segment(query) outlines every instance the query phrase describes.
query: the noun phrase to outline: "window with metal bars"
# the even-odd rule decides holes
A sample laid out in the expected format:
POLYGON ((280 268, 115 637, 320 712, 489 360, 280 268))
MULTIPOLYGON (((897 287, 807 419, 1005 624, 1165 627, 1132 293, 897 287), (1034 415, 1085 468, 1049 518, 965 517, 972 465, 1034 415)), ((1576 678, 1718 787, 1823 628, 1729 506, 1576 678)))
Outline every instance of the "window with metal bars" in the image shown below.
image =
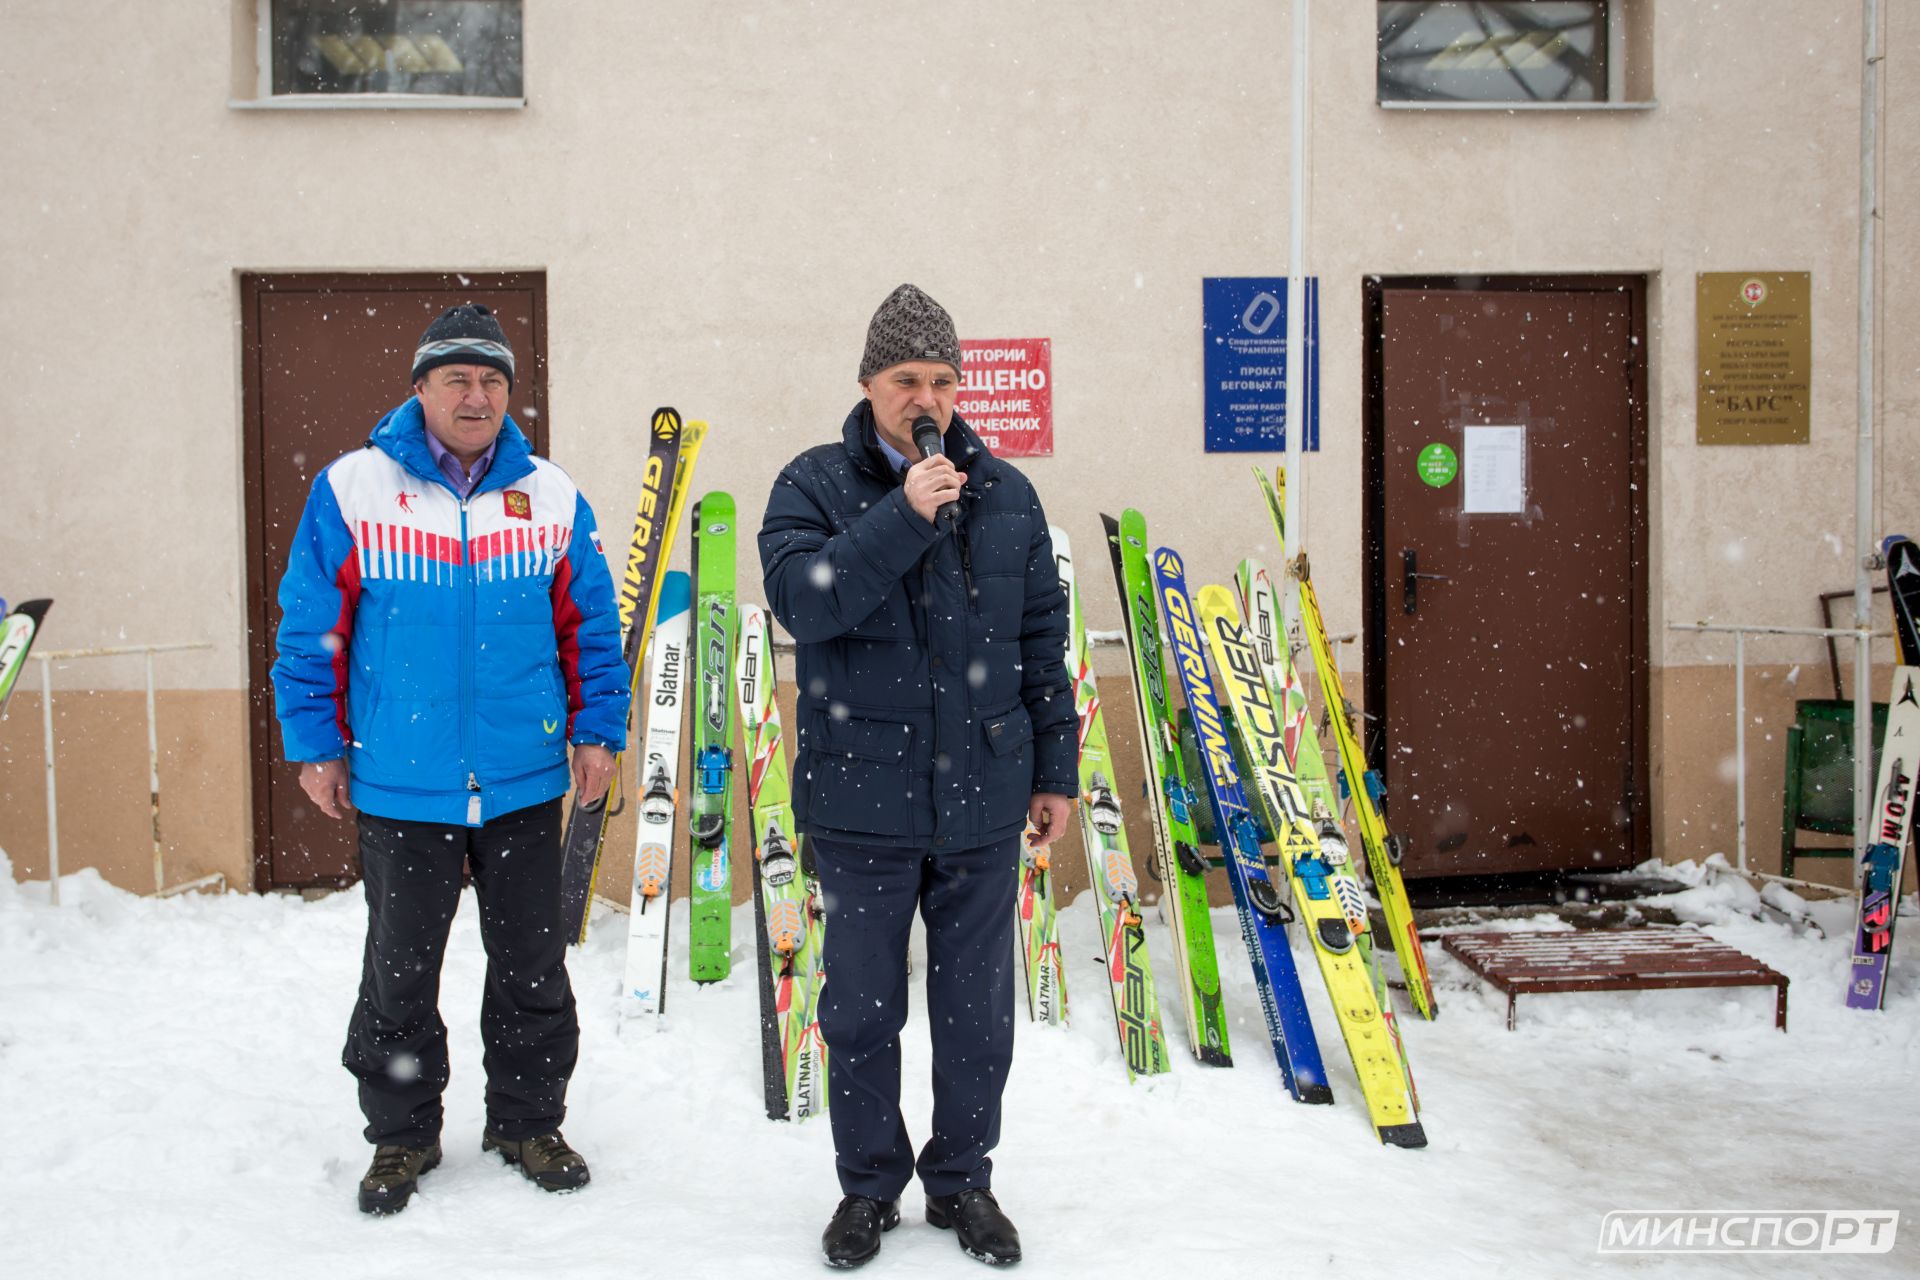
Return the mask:
POLYGON ((1609 101, 1609 0, 1382 0, 1377 5, 1378 34, 1377 95, 1380 102, 1596 103, 1609 101))
POLYGON ((265 0, 263 64, 270 69, 270 93, 276 97, 311 95, 406 95, 498 99, 523 99, 522 0, 265 0))

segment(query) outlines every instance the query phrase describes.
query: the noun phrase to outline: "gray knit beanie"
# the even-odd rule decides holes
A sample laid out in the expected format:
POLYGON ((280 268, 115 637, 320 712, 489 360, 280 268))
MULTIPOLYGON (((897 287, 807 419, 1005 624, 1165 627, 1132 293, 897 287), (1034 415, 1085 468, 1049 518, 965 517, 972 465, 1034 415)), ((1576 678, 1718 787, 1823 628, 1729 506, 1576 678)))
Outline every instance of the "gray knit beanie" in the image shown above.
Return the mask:
POLYGON ((863 382, 876 373, 903 362, 921 360, 948 363, 958 375, 961 369, 961 352, 953 322, 943 307, 909 282, 896 288, 873 314, 857 379, 863 382))

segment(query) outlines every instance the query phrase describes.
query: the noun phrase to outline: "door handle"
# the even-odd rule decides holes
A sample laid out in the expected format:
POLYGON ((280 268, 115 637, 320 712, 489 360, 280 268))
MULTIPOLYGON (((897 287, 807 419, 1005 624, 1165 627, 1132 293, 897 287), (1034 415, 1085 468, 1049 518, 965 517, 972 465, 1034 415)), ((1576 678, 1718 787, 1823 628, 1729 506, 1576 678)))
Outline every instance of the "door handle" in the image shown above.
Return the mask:
POLYGON ((1406 547, 1402 552, 1404 576, 1403 583, 1403 608, 1407 615, 1417 614, 1417 596, 1419 580, 1451 581, 1447 575, 1419 572, 1417 568, 1417 550, 1406 547))

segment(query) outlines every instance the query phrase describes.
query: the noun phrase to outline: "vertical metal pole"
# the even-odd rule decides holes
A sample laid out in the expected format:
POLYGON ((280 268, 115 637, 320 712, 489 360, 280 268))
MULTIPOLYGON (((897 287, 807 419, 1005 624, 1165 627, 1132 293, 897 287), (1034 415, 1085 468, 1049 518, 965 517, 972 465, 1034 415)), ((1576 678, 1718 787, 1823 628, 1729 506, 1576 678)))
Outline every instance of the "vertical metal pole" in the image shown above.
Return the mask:
MULTIPOLYGON (((1306 546, 1302 463, 1304 443, 1305 307, 1304 268, 1305 210, 1305 155, 1307 143, 1307 90, 1309 66, 1308 0, 1291 0, 1293 23, 1291 63, 1292 90, 1288 292, 1285 391, 1286 404, 1285 451, 1287 469, 1283 511, 1289 555, 1304 554, 1306 546)), ((1281 592, 1286 633, 1291 634, 1299 622, 1300 608, 1297 591, 1281 592)))
POLYGON ((1874 799, 1874 641, 1869 637, 1874 609, 1874 582, 1870 576, 1874 562, 1874 220, 1879 214, 1873 163, 1880 149, 1880 0, 1862 0, 1860 7, 1860 381, 1853 458, 1853 784, 1853 861, 1857 866, 1866 854, 1866 827, 1874 799))
POLYGON ((1744 873, 1748 870, 1747 841, 1746 769, 1745 733, 1747 724, 1744 687, 1745 632, 1736 630, 1736 750, 1737 862, 1739 870, 1744 873))
POLYGON ((154 655, 150 648, 145 654, 147 731, 149 752, 150 807, 154 882, 154 890, 157 895, 166 888, 160 824, 158 758, 155 704, 154 655))
POLYGON ((1856 460, 1854 753, 1853 839, 1856 867, 1864 859, 1872 800, 1872 756, 1871 621, 1873 534, 1872 488, 1873 470, 1873 340, 1876 193, 1877 119, 1880 0, 1863 0, 1863 51, 1861 113, 1858 294, 1858 375, 1856 460))
POLYGON ((59 906, 60 861, 59 856, 55 770, 55 746, 52 710, 51 659, 42 656, 41 661, 43 702, 43 739, 45 759, 50 901, 52 905, 59 906))

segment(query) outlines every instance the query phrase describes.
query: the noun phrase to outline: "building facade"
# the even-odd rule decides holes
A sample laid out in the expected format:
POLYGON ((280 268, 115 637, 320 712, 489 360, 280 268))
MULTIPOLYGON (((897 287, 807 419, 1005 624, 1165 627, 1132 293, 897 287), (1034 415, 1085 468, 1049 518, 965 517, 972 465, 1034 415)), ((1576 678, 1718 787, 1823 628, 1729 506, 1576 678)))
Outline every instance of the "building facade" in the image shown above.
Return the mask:
MULTIPOLYGON (((305 816, 278 804, 264 669, 288 524, 314 472, 406 394, 411 339, 444 300, 494 297, 537 362, 512 410, 587 492, 617 557, 638 491, 646 415, 659 403, 714 424, 696 486, 735 493, 749 532, 781 464, 839 429, 871 308, 904 279, 944 302, 965 337, 1049 340, 1052 454, 1020 461, 1091 566, 1104 512, 1137 505, 1198 581, 1227 580, 1240 557, 1277 555, 1249 466, 1280 455, 1207 451, 1204 279, 1286 275, 1291 12, 1285 3, 724 6, 467 2, 459 38, 407 27, 406 5, 187 0, 161 7, 26 0, 9 6, 0 138, 7 521, 0 528, 0 595, 54 597, 45 650, 191 642, 209 647, 155 658, 165 876, 263 888, 325 881, 298 853, 305 816)), ((1319 442, 1300 475, 1313 577, 1332 630, 1365 634, 1345 651, 1349 691, 1383 714, 1374 734, 1416 863, 1435 876, 1735 853, 1733 639, 1672 631, 1688 621, 1821 626, 1820 595, 1853 586, 1862 36, 1859 4, 1637 0, 1491 5, 1510 25, 1461 36, 1459 3, 1313 6, 1306 263, 1318 282, 1319 442), (1708 272, 1795 289, 1804 443, 1704 443, 1699 338, 1708 272), (1504 796, 1580 792, 1592 830, 1564 836, 1497 813, 1504 796), (1467 481, 1520 441, 1515 507, 1468 511, 1467 481), (1469 475, 1418 477, 1418 454, 1445 443, 1469 475)), ((1920 486, 1920 94, 1906 69, 1920 52, 1920 14, 1886 5, 1881 113, 1875 532, 1912 531, 1920 486)), ((139 657, 60 660, 53 667, 60 860, 148 890, 154 851, 139 657)), ((1786 636, 1748 642, 1748 842, 1754 867, 1776 869, 1784 740, 1796 699, 1834 697, 1824 643, 1786 636)), ((48 874, 47 810, 37 667, 0 725, 0 842, 21 879, 48 874)), ((1092 627, 1119 626, 1105 571, 1082 570, 1092 627)), ((751 539, 741 540, 741 583, 759 582, 751 539)), ((1800 874, 1838 882, 1845 862, 1814 862, 1800 874)), ((1107 700, 1126 703, 1116 651, 1107 700)))

